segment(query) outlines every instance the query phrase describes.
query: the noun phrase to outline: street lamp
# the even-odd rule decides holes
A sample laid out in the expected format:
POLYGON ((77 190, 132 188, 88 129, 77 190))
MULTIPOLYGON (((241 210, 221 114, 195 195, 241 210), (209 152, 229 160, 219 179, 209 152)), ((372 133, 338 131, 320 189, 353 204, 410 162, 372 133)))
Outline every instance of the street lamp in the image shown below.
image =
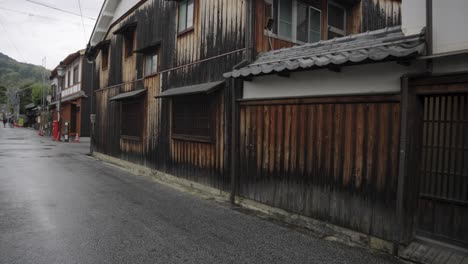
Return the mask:
POLYGON ((62 81, 65 74, 64 69, 61 64, 57 67, 58 86, 57 93, 57 115, 58 127, 58 141, 60 141, 61 137, 61 99, 62 81))

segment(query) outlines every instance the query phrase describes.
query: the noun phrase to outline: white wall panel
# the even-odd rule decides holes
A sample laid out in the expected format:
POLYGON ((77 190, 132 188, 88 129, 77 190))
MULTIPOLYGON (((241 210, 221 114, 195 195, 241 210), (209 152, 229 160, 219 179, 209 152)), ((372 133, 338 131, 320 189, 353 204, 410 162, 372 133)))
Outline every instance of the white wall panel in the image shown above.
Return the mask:
POLYGON ((424 64, 420 62, 410 67, 400 65, 394 62, 389 62, 346 67, 343 67, 341 72, 334 72, 327 69, 292 73, 289 78, 272 75, 253 78, 253 81, 248 81, 244 82, 244 99, 261 98, 271 98, 288 97, 311 96, 343 95, 397 93, 400 91, 400 79, 403 74, 421 72, 424 68, 424 64))

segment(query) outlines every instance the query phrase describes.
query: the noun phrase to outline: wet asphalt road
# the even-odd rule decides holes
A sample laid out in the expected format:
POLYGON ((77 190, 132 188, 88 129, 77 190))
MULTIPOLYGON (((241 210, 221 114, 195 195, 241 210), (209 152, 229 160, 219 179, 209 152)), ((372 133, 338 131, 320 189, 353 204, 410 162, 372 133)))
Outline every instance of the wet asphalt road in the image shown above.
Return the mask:
POLYGON ((399 263, 390 256, 319 239, 309 233, 288 228, 232 209, 228 206, 180 192, 153 182, 147 178, 136 176, 86 156, 89 144, 55 143, 46 138, 38 137, 35 131, 27 129, 5 129, 0 126, 0 263, 206 263, 399 263))

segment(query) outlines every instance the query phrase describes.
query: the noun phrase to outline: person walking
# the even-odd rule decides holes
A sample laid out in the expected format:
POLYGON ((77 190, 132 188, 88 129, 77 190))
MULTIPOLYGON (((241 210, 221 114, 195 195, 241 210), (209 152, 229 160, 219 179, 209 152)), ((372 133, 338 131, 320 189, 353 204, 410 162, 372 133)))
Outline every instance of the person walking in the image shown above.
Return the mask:
POLYGON ((5 129, 6 127, 7 120, 4 111, 2 114, 2 119, 4 127, 5 129))

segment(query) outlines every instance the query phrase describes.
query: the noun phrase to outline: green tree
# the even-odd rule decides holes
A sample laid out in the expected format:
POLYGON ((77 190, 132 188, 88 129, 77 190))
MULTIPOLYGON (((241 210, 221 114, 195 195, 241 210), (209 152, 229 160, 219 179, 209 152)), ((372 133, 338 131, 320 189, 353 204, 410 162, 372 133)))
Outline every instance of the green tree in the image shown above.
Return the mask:
POLYGON ((7 103, 7 98, 6 91, 7 93, 7 88, 3 86, 0 86, 0 104, 4 104, 7 103))
POLYGON ((36 83, 31 86, 32 95, 32 102, 37 105, 40 105, 42 101, 43 95, 48 93, 48 86, 37 83, 36 83))

